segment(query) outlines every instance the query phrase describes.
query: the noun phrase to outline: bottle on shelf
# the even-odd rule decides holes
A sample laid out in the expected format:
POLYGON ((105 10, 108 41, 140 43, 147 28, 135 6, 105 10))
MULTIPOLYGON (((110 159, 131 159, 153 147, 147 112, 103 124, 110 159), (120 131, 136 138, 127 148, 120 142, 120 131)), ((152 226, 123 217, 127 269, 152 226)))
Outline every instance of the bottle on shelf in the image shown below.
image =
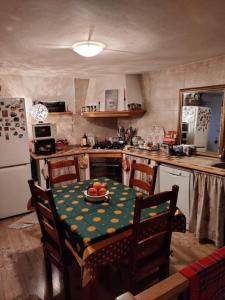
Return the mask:
POLYGON ((124 110, 127 110, 126 99, 126 91, 124 87, 124 110))
POLYGON ((88 145, 87 140, 87 136, 85 132, 81 139, 81 146, 83 147, 87 147, 88 145))

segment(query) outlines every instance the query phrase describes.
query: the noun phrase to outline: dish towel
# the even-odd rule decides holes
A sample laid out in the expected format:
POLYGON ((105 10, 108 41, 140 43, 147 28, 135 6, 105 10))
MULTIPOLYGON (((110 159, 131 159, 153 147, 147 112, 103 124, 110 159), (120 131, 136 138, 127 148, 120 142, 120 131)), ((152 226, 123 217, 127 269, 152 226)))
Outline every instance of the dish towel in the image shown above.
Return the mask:
POLYGON ((225 247, 224 247, 217 250, 210 255, 203 258, 194 263, 193 263, 179 271, 184 276, 189 279, 190 285, 190 300, 225 300, 225 247))

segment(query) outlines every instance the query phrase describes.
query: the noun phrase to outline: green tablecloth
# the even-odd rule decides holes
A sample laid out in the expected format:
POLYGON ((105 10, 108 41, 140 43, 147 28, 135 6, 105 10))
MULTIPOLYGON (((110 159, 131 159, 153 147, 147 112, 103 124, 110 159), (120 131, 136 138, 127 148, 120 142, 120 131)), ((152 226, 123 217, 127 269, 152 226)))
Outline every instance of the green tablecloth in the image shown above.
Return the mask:
MULTIPOLYGON (((60 218, 66 235, 73 247, 81 258, 86 247, 95 243, 103 240, 110 236, 115 235, 126 230, 132 226, 133 219, 135 195, 137 191, 124 185, 107 178, 103 177, 73 184, 53 188, 53 195, 60 218), (91 203, 86 201, 83 192, 94 181, 106 182, 111 198, 108 202, 98 203, 91 203)), ((156 215, 166 209, 166 204, 146 210, 143 215, 143 218, 156 215)))

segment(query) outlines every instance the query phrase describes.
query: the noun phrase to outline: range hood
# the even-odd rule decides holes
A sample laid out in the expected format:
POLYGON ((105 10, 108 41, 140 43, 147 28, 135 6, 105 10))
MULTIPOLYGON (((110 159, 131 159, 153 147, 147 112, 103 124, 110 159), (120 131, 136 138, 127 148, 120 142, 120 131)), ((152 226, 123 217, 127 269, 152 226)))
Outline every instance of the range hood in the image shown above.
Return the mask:
POLYGON ((121 111, 127 109, 127 105, 131 103, 136 103, 141 104, 143 109, 143 99, 141 87, 140 83, 141 81, 141 75, 135 75, 111 75, 99 77, 91 78, 89 80, 89 84, 85 101, 85 105, 96 105, 98 108, 98 102, 100 102, 100 110, 105 112, 105 90, 118 90, 118 110, 121 111), (124 95, 127 101, 124 104, 124 95))

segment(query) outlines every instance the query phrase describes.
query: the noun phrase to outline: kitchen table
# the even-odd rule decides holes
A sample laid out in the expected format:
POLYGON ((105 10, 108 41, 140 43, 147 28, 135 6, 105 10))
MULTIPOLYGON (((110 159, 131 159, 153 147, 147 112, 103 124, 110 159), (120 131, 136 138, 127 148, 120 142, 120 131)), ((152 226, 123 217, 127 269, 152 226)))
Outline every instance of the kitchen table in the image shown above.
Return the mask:
MULTIPOLYGON (((53 195, 54 199, 65 236, 66 244, 76 257, 83 270, 83 285, 85 285, 91 280, 95 279, 96 270, 99 265, 106 265, 119 260, 129 254, 130 238, 132 232, 132 228, 136 190, 117 182, 107 178, 99 178, 53 188, 53 195), (110 197, 110 200, 100 203, 93 203, 86 201, 83 191, 94 181, 106 182, 110 197)), ((181 213, 175 214, 174 231, 178 231, 185 232, 186 228, 186 223, 185 216, 181 213)), ((166 203, 149 209, 146 209, 142 217, 145 218, 154 216, 166 209, 166 203)), ((157 230, 157 228, 151 230, 157 230)))

